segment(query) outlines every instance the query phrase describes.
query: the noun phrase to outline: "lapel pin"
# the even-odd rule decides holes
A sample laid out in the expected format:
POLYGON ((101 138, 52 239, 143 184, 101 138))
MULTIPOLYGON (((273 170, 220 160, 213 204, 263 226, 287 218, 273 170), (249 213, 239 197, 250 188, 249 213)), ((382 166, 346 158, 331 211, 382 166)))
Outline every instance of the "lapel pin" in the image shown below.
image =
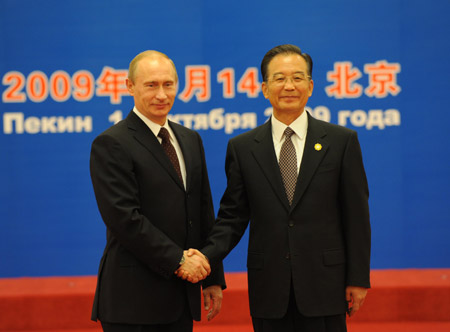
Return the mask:
POLYGON ((320 151, 322 149, 322 145, 320 143, 316 143, 314 146, 314 148, 316 151, 320 151))

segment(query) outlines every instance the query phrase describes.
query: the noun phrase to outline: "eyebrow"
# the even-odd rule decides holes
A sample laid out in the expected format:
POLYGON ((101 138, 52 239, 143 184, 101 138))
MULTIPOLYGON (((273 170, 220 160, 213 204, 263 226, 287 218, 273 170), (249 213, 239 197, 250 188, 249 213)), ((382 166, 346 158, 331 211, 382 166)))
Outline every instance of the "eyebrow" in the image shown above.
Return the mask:
MULTIPOLYGON (((301 71, 297 71, 292 74, 300 74, 307 75, 305 72, 301 71)), ((286 75, 285 74, 281 72, 277 72, 272 75, 273 76, 282 75, 286 75)))
MULTIPOLYGON (((144 81, 143 84, 159 84, 159 81, 154 80, 150 80, 148 81, 144 81)), ((175 83, 175 80, 167 80, 163 81, 163 85, 165 83, 175 83)))

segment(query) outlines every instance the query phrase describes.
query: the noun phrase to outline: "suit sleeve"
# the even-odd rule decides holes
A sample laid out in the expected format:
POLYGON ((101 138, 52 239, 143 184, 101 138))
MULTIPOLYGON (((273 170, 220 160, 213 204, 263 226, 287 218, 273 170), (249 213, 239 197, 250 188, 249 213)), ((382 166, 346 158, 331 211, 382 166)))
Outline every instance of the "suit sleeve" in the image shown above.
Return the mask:
POLYGON ((340 192, 342 211, 342 217, 346 244, 347 258, 347 285, 350 286, 370 287, 370 260, 371 234, 369 210, 368 200, 369 196, 368 185, 364 168, 360 146, 356 132, 353 132, 350 136, 344 153, 341 177, 341 188, 340 192))
POLYGON ((133 164, 130 153, 112 136, 101 135, 93 141, 91 152, 90 165, 91 177, 97 202, 101 216, 113 238, 109 238, 108 241, 117 241, 137 258, 155 272, 167 278, 172 277, 174 272, 177 268, 183 253, 182 249, 150 222, 140 211, 141 203, 138 196, 138 185, 133 169, 133 164))
POLYGON ((224 259, 227 254, 235 247, 242 237, 248 225, 250 217, 250 210, 244 183, 234 145, 230 140, 227 149, 225 167, 227 179, 227 187, 221 200, 217 220, 210 234, 209 234, 206 246, 201 250, 210 260, 215 261, 224 259))

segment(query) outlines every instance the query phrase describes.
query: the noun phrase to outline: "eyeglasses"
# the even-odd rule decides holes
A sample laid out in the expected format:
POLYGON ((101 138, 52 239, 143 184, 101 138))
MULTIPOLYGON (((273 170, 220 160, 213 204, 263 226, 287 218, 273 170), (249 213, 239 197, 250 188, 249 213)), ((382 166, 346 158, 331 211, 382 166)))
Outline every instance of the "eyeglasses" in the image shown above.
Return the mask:
POLYGON ((296 86, 300 85, 308 79, 311 79, 311 76, 309 76, 302 72, 298 72, 291 76, 286 76, 278 74, 274 75, 271 80, 271 84, 272 83, 277 86, 284 86, 287 82, 289 78, 292 82, 292 84, 296 86))

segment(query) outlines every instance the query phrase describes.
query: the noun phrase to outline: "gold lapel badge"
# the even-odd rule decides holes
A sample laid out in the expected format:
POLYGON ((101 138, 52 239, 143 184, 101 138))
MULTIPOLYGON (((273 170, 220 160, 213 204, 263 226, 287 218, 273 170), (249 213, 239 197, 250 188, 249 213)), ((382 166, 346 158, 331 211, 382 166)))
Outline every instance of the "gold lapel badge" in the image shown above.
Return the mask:
POLYGON ((314 147, 314 148, 316 151, 320 151, 322 149, 322 145, 320 143, 316 143, 314 147))

